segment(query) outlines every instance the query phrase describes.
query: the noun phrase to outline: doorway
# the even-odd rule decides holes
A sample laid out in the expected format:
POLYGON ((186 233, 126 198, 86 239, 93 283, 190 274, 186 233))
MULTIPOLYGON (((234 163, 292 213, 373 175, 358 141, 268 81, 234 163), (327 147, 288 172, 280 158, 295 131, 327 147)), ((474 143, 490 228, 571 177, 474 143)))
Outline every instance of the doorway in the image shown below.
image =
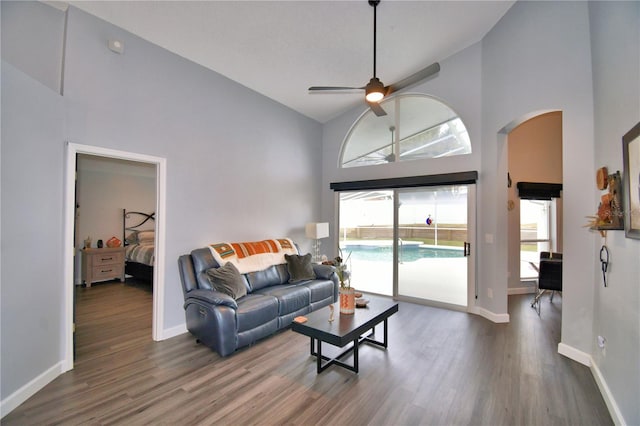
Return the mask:
POLYGON ((64 246, 68 248, 64 253, 64 259, 65 299, 65 353, 62 371, 67 371, 73 369, 73 340, 74 328, 73 317, 75 286, 74 279, 74 255, 75 205, 77 155, 82 154, 150 164, 155 166, 156 181, 155 210, 157 212, 155 229, 156 233, 155 261, 153 281, 153 303, 152 336, 153 340, 160 340, 164 338, 162 331, 164 308, 164 276, 163 272, 165 260, 164 255, 166 174, 166 159, 147 155, 71 143, 67 143, 65 170, 65 179, 64 246))
MULTIPOLYGON (((74 280, 76 291, 74 309, 74 358, 77 363, 87 356, 92 356, 95 349, 125 334, 135 324, 145 324, 147 328, 140 333, 141 338, 151 339, 152 297, 153 277, 142 280, 138 276, 126 275, 131 273, 131 263, 126 260, 133 246, 126 246, 126 236, 123 210, 153 213, 156 207, 156 165, 151 163, 135 162, 102 156, 79 154, 77 158, 75 219, 75 275, 74 280), (123 314, 117 312, 128 306, 139 307, 142 300, 148 301, 149 306, 137 312, 130 310, 131 321, 121 322, 123 314), (138 312, 148 312, 148 318, 140 317, 138 312), (101 263, 90 268, 91 259, 101 263), (120 240, 116 247, 110 248, 114 243, 113 239, 120 240), (139 300, 124 302, 127 298, 139 300)), ((154 247, 155 237, 145 249, 150 250, 154 247)), ((152 236, 155 223, 151 220, 149 229, 152 236)))
POLYGON ((528 293, 534 293, 540 251, 562 251, 563 215, 562 197, 546 196, 542 197, 523 193, 519 188, 521 183, 550 184, 562 184, 563 175, 562 134, 562 111, 552 111, 538 114, 515 124, 505 132, 507 136, 506 143, 507 151, 506 162, 508 179, 507 188, 507 254, 508 295, 528 293))

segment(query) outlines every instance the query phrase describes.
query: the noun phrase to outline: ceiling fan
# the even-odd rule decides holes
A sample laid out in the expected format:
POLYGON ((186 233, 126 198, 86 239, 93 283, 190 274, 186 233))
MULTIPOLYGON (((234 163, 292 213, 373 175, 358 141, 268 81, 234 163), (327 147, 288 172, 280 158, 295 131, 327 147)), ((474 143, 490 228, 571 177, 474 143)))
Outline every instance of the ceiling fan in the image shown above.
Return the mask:
POLYGON ((369 5, 374 8, 373 49, 373 76, 367 85, 359 87, 321 86, 313 86, 308 89, 311 92, 329 92, 342 91, 365 90, 365 100, 373 112, 378 116, 385 116, 386 112, 379 104, 384 98, 392 93, 412 85, 439 72, 441 66, 437 62, 432 64, 427 67, 392 85, 386 86, 376 77, 376 9, 381 0, 368 0, 369 5))

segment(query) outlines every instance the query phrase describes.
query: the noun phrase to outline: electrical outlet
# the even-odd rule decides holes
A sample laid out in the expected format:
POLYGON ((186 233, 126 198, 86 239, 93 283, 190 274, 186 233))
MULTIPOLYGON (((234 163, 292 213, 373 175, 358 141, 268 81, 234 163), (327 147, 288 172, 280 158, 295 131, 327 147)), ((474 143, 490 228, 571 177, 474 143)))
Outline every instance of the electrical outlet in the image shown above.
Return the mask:
POLYGON ((493 292, 492 288, 488 288, 487 291, 487 295, 489 299, 492 299, 493 297, 493 292))
POLYGON ((598 335, 600 336, 597 336, 598 347, 602 349, 604 349, 605 348, 606 338, 602 336, 598 335))

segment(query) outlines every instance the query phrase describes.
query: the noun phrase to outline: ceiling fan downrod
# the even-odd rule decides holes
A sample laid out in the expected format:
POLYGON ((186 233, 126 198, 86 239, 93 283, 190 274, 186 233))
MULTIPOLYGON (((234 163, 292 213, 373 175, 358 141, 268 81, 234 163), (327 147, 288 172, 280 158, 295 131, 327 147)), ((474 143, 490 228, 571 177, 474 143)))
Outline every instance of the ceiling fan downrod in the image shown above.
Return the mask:
POLYGON ((369 5, 373 6, 374 11, 373 26, 373 77, 375 78, 377 77, 376 72, 376 62, 377 40, 377 21, 376 17, 377 13, 377 6, 380 2, 380 0, 368 0, 369 5))
POLYGON ((373 76, 370 81, 365 87, 365 99, 370 103, 378 103, 385 97, 385 89, 383 83, 376 77, 376 62, 377 40, 377 21, 376 16, 377 6, 380 2, 380 0, 368 0, 368 2, 374 9, 373 41, 373 76))

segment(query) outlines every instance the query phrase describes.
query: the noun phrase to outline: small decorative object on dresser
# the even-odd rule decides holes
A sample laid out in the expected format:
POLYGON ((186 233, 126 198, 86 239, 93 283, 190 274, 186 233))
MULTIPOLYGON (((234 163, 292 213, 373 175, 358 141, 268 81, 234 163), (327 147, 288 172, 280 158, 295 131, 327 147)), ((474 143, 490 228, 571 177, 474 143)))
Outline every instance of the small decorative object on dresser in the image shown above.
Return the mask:
POLYGON ((115 237, 110 238, 106 243, 107 247, 112 248, 116 247, 120 247, 122 243, 121 240, 120 240, 114 236, 115 237))
POLYGON ((124 271, 124 247, 117 247, 115 248, 103 248, 97 249, 87 248, 82 251, 82 280, 89 288, 93 282, 107 280, 118 279, 122 282, 125 282, 124 271))

